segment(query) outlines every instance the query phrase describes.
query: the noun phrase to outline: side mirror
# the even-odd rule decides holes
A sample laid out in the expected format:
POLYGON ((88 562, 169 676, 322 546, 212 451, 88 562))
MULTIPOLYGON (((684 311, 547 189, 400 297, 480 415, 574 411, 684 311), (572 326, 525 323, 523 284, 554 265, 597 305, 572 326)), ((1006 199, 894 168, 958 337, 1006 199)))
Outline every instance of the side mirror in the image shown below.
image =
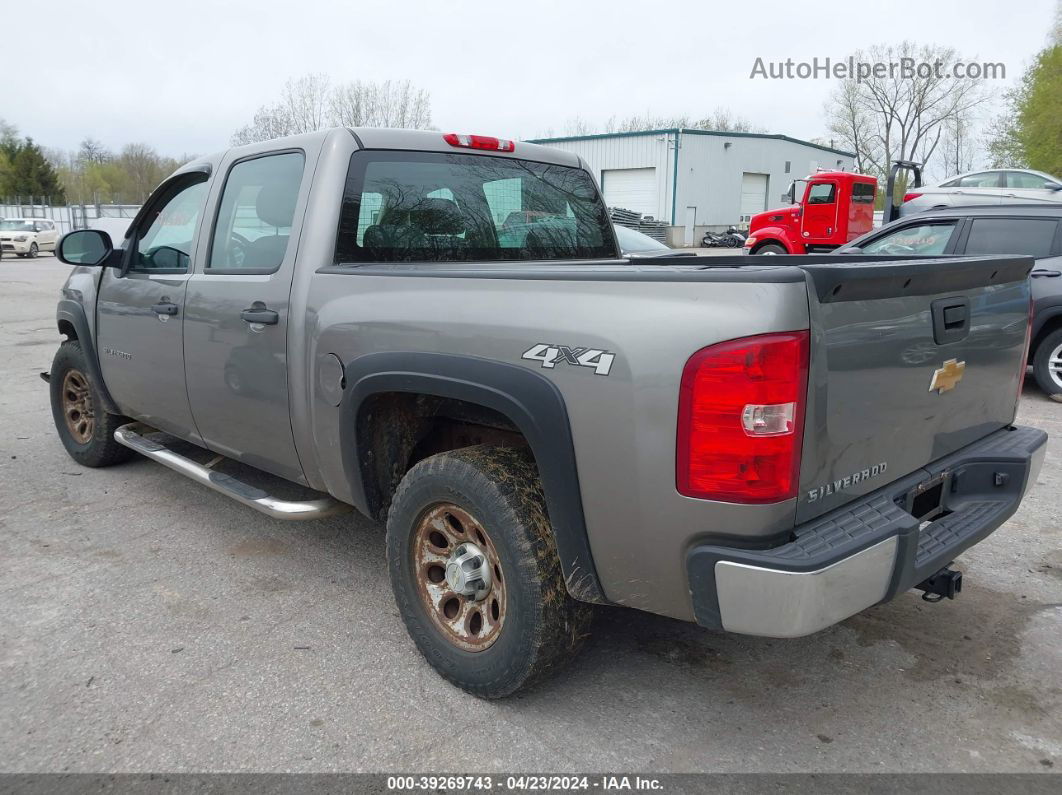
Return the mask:
POLYGON ((858 246, 851 246, 846 249, 843 253, 850 254, 859 254, 863 253, 862 247, 858 246))
POLYGON ((91 229, 73 231, 63 236, 59 242, 56 252, 58 259, 62 262, 70 265, 93 266, 99 266, 105 264, 113 250, 113 245, 110 237, 105 231, 91 229))
POLYGON ((1062 190, 1062 184, 1056 183, 1046 183, 1047 190, 1058 191, 1062 190))

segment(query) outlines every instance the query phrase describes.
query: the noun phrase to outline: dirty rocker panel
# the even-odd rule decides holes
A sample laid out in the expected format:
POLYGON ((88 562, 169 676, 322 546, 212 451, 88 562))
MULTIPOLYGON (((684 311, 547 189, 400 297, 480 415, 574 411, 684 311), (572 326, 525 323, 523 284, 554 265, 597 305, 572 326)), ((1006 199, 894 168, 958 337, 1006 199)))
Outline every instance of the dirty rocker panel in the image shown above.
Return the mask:
POLYGON ((779 637, 793 637, 810 634, 915 586, 993 532, 1014 513, 1042 464, 1047 436, 1042 430, 1014 426, 997 432, 853 502, 795 528, 792 541, 770 550, 743 550, 704 543, 688 550, 686 563, 696 622, 708 628, 779 637), (949 485, 941 494, 942 515, 926 525, 904 509, 910 493, 924 482, 938 479, 949 485))
POLYGON ((370 353, 348 362, 345 368, 346 384, 340 435, 344 470, 352 488, 355 505, 364 511, 368 503, 365 484, 367 475, 365 443, 358 438, 358 417, 363 402, 375 393, 408 392, 461 400, 487 407, 506 416, 526 437, 537 463, 566 583, 572 596, 582 601, 607 603, 596 572, 586 530, 573 443, 567 411, 560 391, 548 378, 523 367, 471 356, 415 352, 370 353))

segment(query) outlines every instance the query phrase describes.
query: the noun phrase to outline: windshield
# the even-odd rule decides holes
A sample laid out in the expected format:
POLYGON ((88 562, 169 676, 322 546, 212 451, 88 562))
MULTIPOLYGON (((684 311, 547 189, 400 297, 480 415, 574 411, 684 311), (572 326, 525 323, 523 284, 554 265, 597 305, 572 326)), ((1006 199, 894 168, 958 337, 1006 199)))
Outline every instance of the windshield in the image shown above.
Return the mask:
POLYGON ((590 175, 581 169, 494 156, 448 153, 392 152, 359 152, 352 156, 344 195, 335 262, 437 262, 613 258, 617 256, 607 215, 590 175))
POLYGON ((0 230, 5 231, 33 231, 34 227, 32 222, 14 219, 16 220, 4 220, 0 221, 0 230))
POLYGON ((636 252, 663 251, 670 251, 669 247, 640 232, 616 224, 614 228, 618 244, 623 253, 636 252))

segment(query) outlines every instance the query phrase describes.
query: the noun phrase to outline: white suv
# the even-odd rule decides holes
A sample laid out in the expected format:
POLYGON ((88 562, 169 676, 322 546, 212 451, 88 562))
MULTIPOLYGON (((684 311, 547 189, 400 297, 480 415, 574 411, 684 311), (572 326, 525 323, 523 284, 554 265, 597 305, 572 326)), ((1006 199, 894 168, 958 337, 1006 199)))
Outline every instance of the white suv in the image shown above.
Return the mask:
POLYGON ((0 220, 0 249, 3 253, 12 252, 21 257, 36 257, 40 251, 54 251, 58 242, 59 232, 55 222, 49 219, 35 218, 11 218, 0 220))

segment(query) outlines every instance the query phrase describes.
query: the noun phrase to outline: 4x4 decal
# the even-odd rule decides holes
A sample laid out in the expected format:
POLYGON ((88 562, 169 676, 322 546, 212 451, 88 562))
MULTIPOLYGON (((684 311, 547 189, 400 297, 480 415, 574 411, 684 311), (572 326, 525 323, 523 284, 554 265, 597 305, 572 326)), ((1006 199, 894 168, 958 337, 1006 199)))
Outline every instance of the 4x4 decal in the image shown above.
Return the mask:
POLYGON ((566 363, 571 365, 589 367, 594 369, 595 374, 608 376, 615 359, 615 354, 604 350, 581 347, 573 347, 540 343, 533 346, 523 353, 521 359, 539 361, 544 368, 553 368, 559 363, 566 363))

